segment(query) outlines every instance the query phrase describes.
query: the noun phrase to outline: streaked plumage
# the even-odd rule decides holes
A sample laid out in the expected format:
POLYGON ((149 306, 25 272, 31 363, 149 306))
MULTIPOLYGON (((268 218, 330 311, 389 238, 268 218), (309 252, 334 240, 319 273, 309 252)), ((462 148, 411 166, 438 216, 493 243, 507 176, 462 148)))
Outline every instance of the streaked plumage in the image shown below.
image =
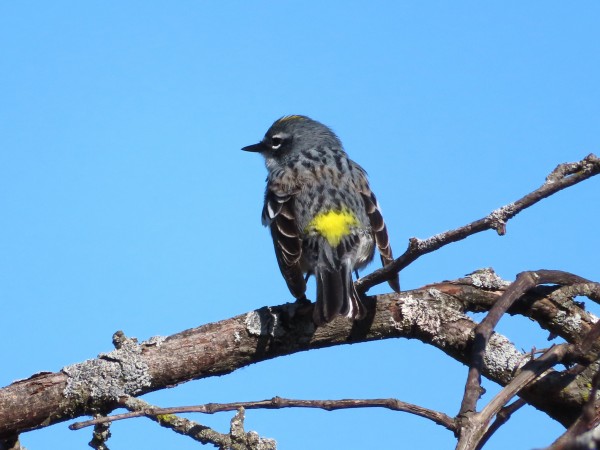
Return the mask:
MULTIPOLYGON (((297 299, 305 299, 306 284, 304 274, 316 276, 317 298, 313 316, 316 324, 329 322, 339 315, 357 320, 364 318, 366 311, 354 287, 352 273, 366 266, 373 258, 375 245, 377 245, 384 265, 389 264, 393 259, 386 228, 377 201, 368 184, 366 172, 357 164, 349 159, 336 135, 328 127, 305 116, 287 116, 278 120, 270 127, 262 141, 243 150, 259 152, 265 157, 268 174, 262 218, 263 225, 270 227, 279 267, 291 293, 297 299)), ((394 290, 399 291, 399 282, 397 278, 389 283, 394 290)))

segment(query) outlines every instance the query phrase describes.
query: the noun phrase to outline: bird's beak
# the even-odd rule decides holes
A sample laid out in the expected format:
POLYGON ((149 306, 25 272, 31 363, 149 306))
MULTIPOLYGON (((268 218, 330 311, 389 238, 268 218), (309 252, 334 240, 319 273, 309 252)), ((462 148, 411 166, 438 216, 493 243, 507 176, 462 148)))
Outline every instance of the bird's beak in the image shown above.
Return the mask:
POLYGON ((259 142, 259 143, 247 146, 242 148, 241 150, 251 152, 261 152, 265 150, 265 148, 263 142, 259 142))

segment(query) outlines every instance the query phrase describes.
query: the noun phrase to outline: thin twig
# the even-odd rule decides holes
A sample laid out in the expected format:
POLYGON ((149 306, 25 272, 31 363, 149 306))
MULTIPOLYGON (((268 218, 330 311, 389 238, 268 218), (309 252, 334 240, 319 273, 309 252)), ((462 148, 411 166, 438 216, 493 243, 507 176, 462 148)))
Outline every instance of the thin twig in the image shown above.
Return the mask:
MULTIPOLYGON (((220 433, 208 427, 191 420, 174 415, 175 411, 164 413, 159 412, 167 410, 152 405, 138 398, 132 397, 125 397, 120 402, 121 406, 130 409, 130 413, 117 415, 121 417, 125 416, 136 417, 145 416, 158 423, 163 427, 168 428, 179 434, 187 436, 203 444, 210 444, 221 449, 233 448, 250 450, 255 449, 275 449, 276 445, 274 440, 259 437, 255 432, 246 433, 243 428, 244 416, 243 408, 238 411, 231 421, 230 434, 220 433), (156 414, 147 413, 153 410, 156 414)), ((95 426, 102 423, 106 417, 96 419, 95 426)), ((73 424, 70 428, 75 429, 83 428, 73 424)))
MULTIPOLYGON (((205 444, 210 444, 220 448, 227 448, 231 442, 230 437, 226 434, 220 433, 208 427, 191 420, 170 414, 144 414, 147 411, 160 409, 138 398, 128 397, 121 402, 122 406, 130 410, 130 415, 145 416, 166 428, 172 429, 176 433, 189 436, 193 439, 205 444)), ((79 429, 73 425, 78 424, 73 424, 68 428, 75 429, 79 429)), ((125 413, 118 416, 126 415, 125 413)))
POLYGON ((373 286, 389 280, 397 273, 423 255, 430 253, 450 243, 459 241, 471 235, 487 230, 494 229, 500 235, 504 235, 506 231, 506 222, 525 209, 545 198, 561 190, 585 180, 600 173, 600 159, 593 153, 578 162, 560 164, 547 176, 544 184, 539 188, 516 201, 493 211, 487 216, 462 227, 435 235, 425 240, 414 238, 410 239, 408 249, 392 263, 358 280, 355 284, 357 291, 363 293, 373 286))
POLYGON ((355 408, 380 407, 410 413, 429 419, 451 431, 456 431, 456 425, 453 418, 443 413, 395 399, 352 399, 330 400, 300 400, 275 397, 271 399, 259 401, 226 403, 222 404, 214 403, 192 406, 161 408, 151 407, 130 412, 106 417, 102 417, 72 424, 69 428, 75 430, 108 421, 115 421, 144 416, 154 417, 180 413, 199 413, 212 414, 218 412, 237 410, 241 407, 248 409, 277 409, 294 407, 324 409, 328 411, 355 408))

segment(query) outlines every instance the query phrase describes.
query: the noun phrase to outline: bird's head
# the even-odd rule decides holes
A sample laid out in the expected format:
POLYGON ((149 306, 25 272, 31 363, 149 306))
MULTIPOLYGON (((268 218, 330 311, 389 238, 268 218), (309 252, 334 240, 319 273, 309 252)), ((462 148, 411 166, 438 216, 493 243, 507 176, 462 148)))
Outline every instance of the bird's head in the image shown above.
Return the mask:
POLYGON ((272 164, 293 159, 305 151, 318 148, 341 148, 341 143, 333 131, 326 126, 306 116, 298 115, 289 115, 279 119, 272 124, 261 141, 255 144, 241 148, 245 151, 257 152, 263 155, 267 161, 268 168, 272 164))

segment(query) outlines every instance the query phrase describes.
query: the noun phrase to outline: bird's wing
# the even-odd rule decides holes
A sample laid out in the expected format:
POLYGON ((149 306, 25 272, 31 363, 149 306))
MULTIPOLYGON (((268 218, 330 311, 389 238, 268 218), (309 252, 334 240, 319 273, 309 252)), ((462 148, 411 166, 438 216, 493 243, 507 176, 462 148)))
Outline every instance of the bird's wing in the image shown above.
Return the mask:
MULTIPOLYGON (((368 183, 366 171, 356 163, 352 162, 352 173, 354 182, 361 195, 370 223, 381 258, 382 263, 385 267, 394 261, 393 255, 386 226, 377 200, 368 183)), ((391 288, 396 292, 400 292, 399 276, 397 274, 394 278, 388 281, 391 288)))
POLYGON ((280 191, 272 185, 267 185, 262 216, 262 224, 270 227, 276 255, 280 270, 287 284, 290 291, 295 298, 299 299, 304 297, 306 286, 300 264, 302 252, 302 241, 293 208, 294 193, 285 193, 280 191))

